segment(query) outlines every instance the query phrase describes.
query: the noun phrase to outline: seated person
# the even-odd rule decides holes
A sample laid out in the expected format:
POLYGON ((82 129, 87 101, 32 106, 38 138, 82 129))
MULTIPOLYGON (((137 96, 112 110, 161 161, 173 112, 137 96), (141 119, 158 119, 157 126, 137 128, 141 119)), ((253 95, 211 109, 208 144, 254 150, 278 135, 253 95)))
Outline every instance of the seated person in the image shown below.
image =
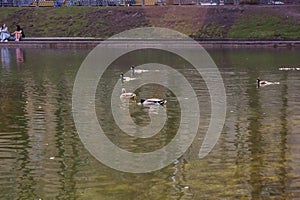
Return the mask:
POLYGON ((3 24, 0 29, 0 36, 1 42, 7 42, 10 37, 10 35, 8 31, 8 29, 6 25, 7 24, 3 24))
POLYGON ((24 34, 23 32, 23 28, 22 30, 19 25, 16 25, 16 31, 12 33, 12 35, 15 40, 16 41, 20 41, 24 34))

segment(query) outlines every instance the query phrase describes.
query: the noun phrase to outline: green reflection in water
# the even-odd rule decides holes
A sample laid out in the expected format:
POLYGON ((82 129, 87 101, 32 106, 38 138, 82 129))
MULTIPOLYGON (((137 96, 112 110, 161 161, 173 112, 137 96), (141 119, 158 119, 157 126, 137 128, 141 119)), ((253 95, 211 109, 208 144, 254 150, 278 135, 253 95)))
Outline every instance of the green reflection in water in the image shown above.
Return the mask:
MULTIPOLYGON (((225 85, 228 97, 228 112, 224 129, 218 144, 206 158, 199 160, 197 156, 201 142, 209 121, 210 103, 205 84, 184 61, 166 56, 161 58, 161 62, 172 59, 173 67, 190 79, 201 101, 201 124, 198 138, 184 156, 162 170, 146 174, 130 174, 118 172, 103 165, 94 159, 84 148, 76 132, 72 117, 71 102, 73 82, 78 68, 90 50, 58 49, 25 49, 1 48, 0 97, 0 196, 4 199, 177 199, 283 199, 300 198, 299 141, 300 119, 299 90, 300 86, 299 71, 278 71, 279 67, 299 67, 299 49, 210 49, 209 52, 220 69, 225 85), (257 88, 255 82, 257 76, 270 81, 279 81, 281 84, 257 88)), ((166 134, 146 140, 139 140, 116 134, 120 130, 111 122, 112 118, 107 112, 109 105, 104 101, 105 109, 97 109, 97 115, 108 131, 108 136, 119 145, 130 150, 151 150, 162 146, 171 140, 173 136, 169 132, 176 131, 179 112, 176 99, 166 88, 149 85, 136 92, 141 95, 163 95, 170 100, 168 110, 171 122, 166 129, 166 134), (147 92, 154 88, 156 93, 147 92)), ((134 57, 132 54, 115 63, 104 75, 103 82, 99 83, 97 97, 100 105, 104 94, 110 93, 110 89, 119 77, 120 72, 128 69, 134 57)), ((148 119, 147 114, 132 104, 132 116, 137 122, 146 123, 148 119)), ((147 56, 138 56, 137 64, 158 55, 150 51, 147 56)))

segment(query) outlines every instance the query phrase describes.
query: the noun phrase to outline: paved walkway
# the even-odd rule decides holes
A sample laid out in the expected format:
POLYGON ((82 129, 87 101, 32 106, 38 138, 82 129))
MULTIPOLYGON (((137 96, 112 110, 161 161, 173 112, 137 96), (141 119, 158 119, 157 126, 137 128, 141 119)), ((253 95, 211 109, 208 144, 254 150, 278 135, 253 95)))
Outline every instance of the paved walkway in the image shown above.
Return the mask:
MULTIPOLYGON (((0 43, 0 47, 6 46, 7 47, 13 47, 17 46, 24 47, 49 48, 49 47, 64 48, 69 48, 73 47, 78 48, 89 48, 94 47, 105 40, 101 38, 85 37, 32 37, 30 38, 25 38, 19 42, 11 41, 4 43, 0 43)), ((277 47, 296 48, 300 47, 300 40, 263 40, 241 39, 197 39, 197 41, 204 47, 210 48, 215 47, 233 48, 238 47, 277 47)), ((179 40, 175 43, 180 42, 179 40)))

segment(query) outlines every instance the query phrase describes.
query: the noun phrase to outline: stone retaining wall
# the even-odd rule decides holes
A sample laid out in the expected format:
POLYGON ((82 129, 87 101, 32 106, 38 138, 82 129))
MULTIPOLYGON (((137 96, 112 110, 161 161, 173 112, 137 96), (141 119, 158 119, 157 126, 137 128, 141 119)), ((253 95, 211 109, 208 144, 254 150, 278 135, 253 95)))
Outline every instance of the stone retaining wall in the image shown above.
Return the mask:
MULTIPOLYGON (((92 48, 100 44, 104 40, 100 38, 26 38, 19 42, 11 41, 4 43, 0 43, 0 47, 16 47, 46 48, 92 48)), ((264 47, 277 48, 300 48, 300 40, 250 40, 238 39, 240 40, 226 39, 221 40, 219 39, 204 40, 202 39, 196 39, 203 47, 208 48, 232 48, 245 47, 250 48, 255 47, 255 48, 259 47, 266 48, 264 47)), ((180 40, 170 40, 171 42, 176 43, 180 43, 180 40)), ((151 40, 141 40, 141 42, 151 42, 151 40)))

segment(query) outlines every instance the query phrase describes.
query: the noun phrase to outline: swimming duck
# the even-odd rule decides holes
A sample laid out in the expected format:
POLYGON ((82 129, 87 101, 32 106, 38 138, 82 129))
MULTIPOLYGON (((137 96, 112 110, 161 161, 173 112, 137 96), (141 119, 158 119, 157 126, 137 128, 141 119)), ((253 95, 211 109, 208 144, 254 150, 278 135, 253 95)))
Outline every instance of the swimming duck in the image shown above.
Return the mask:
POLYGON ((289 71, 292 70, 290 71, 295 70, 299 71, 300 69, 300 68, 294 67, 280 67, 279 70, 282 71, 289 71))
POLYGON ((132 80, 135 80, 137 78, 125 77, 123 73, 121 73, 120 76, 121 81, 124 82, 128 82, 132 80))
POLYGON ((162 105, 162 106, 166 104, 167 102, 167 100, 163 99, 159 99, 155 98, 147 99, 142 98, 141 101, 141 105, 145 105, 149 106, 154 105, 162 105))
POLYGON ((139 69, 135 69, 135 67, 133 64, 130 68, 132 72, 132 74, 138 74, 146 72, 149 72, 149 70, 139 69))
POLYGON ((256 79, 257 86, 261 86, 266 84, 266 82, 261 80, 259 79, 261 78, 257 78, 257 81, 256 79))
POLYGON ((271 82, 260 80, 260 78, 257 78, 256 83, 257 81, 257 85, 258 87, 262 86, 263 87, 264 86, 276 84, 279 84, 279 82, 271 82))
POLYGON ((135 99, 136 95, 135 93, 127 92, 126 92, 125 88, 122 88, 122 95, 121 93, 120 98, 129 99, 135 99))

